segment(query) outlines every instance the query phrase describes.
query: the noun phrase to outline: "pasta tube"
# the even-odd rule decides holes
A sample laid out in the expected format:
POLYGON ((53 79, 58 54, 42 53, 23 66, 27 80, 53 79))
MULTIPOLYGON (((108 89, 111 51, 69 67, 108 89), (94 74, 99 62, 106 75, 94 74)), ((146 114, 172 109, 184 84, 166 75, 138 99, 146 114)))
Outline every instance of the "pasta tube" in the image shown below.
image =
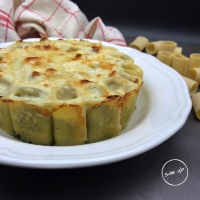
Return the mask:
POLYGON ((38 113, 37 109, 32 106, 26 104, 22 102, 18 102, 16 101, 14 102, 10 102, 9 105, 10 112, 14 130, 14 136, 21 140, 25 142, 36 144, 45 145, 52 145, 53 143, 52 122, 52 115, 44 116, 39 113, 38 113))
POLYGON ((0 102, 0 114, 1 112, 0 119, 0 128, 4 130, 6 132, 12 135, 15 133, 13 132, 15 132, 13 127, 11 118, 9 108, 8 103, 4 102, 0 102))
POLYGON ((156 41, 154 42, 150 42, 147 44, 145 49, 148 54, 157 54, 160 48, 160 46, 163 41, 156 41))
POLYGON ((159 51, 157 55, 157 59, 164 63, 165 64, 169 66, 171 66, 173 54, 171 52, 165 51, 159 51))
POLYGON ((193 108, 198 119, 200 120, 200 92, 197 93, 192 96, 192 102, 193 108))
POLYGON ((158 51, 170 51, 168 52, 174 53, 175 48, 177 47, 177 43, 173 41, 163 41, 160 46, 160 50, 158 51))
POLYGON ((143 51, 144 50, 146 46, 149 41, 146 37, 140 36, 138 36, 129 46, 136 49, 140 51, 143 51))
POLYGON ((200 68, 191 68, 190 70, 189 68, 188 74, 188 78, 189 78, 198 82, 199 85, 200 83, 200 68))
POLYGON ((200 68, 200 53, 193 53, 195 54, 190 54, 190 57, 189 68, 200 68))
POLYGON ((176 47, 174 51, 174 54, 177 55, 181 55, 182 53, 182 47, 176 47))
POLYGON ((67 146, 84 144, 87 139, 86 120, 85 122, 86 115, 85 111, 81 107, 77 105, 69 106, 66 105, 52 114, 53 120, 54 138, 56 147, 57 146, 67 146))
POLYGON ((171 63, 172 68, 176 70, 177 72, 183 76, 186 76, 187 75, 189 60, 190 59, 185 56, 181 55, 176 54, 178 55, 173 55, 172 60, 172 65, 171 63))
POLYGON ((186 83, 187 84, 190 96, 191 96, 197 92, 198 88, 198 83, 195 81, 186 77, 182 76, 186 83))

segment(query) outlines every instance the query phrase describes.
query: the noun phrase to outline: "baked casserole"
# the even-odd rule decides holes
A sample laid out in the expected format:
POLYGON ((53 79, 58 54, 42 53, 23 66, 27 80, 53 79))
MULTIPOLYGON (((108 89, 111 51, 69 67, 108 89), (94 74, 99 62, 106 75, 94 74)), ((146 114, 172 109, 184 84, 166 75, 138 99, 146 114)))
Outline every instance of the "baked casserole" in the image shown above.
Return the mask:
POLYGON ((34 144, 45 145, 55 145, 59 146, 76 145, 101 141, 120 135, 122 129, 126 127, 130 118, 134 111, 138 94, 143 82, 142 78, 143 72, 140 67, 134 64, 134 60, 127 55, 119 51, 113 47, 104 46, 99 42, 91 42, 84 40, 70 40, 64 39, 52 40, 45 38, 38 41, 31 42, 25 41, 18 41, 6 48, 0 50, 0 128, 22 141, 34 144))

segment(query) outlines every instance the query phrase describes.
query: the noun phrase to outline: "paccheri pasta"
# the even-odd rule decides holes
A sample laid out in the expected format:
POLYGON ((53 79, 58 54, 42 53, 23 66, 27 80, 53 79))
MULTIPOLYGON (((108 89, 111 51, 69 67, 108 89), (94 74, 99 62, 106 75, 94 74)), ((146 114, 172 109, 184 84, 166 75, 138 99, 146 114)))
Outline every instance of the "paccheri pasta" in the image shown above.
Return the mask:
POLYGON ((193 108, 198 119, 200 120, 200 92, 197 93, 192 96, 192 100, 193 108))
MULTIPOLYGON (((200 119, 199 103, 197 102, 200 102, 199 94, 199 92, 197 96, 198 85, 200 84, 200 53, 192 53, 189 58, 183 55, 182 54, 182 47, 177 46, 177 43, 173 41, 168 40, 162 41, 164 40, 160 40, 146 43, 142 40, 138 40, 138 38, 143 38, 142 36, 138 36, 132 43, 134 44, 129 46, 134 48, 140 51, 143 51, 144 47, 145 43, 146 44, 145 49, 146 53, 150 54, 154 54, 157 58, 159 60, 163 63, 171 67, 178 72, 182 76, 184 80, 187 85, 189 94, 193 100, 194 108, 197 118, 200 119), (135 46, 134 43, 138 43, 135 46), (143 48, 138 48, 141 46, 143 48)), ((148 41, 147 37, 144 41, 148 41)))
POLYGON ((168 52, 174 53, 175 48, 177 47, 177 43, 173 41, 163 41, 160 46, 159 52, 160 51, 170 51, 168 52))
POLYGON ((194 95, 197 91, 198 89, 198 83, 195 81, 186 77, 182 76, 185 81, 187 85, 190 96, 194 95))
POLYGON ((174 55, 181 55, 182 53, 182 47, 176 47, 174 51, 174 55))
POLYGON ((200 68, 200 53, 192 53, 194 54, 190 54, 190 59, 189 68, 200 68))
POLYGON ((0 50, 0 127, 5 131, 23 141, 35 144, 46 145, 76 145, 101 141, 114 137, 120 134, 122 129, 126 127, 135 108, 138 93, 143 83, 142 79, 143 71, 134 62, 132 58, 112 47, 103 46, 101 43, 94 43, 82 40, 57 40, 41 39, 40 41, 30 42, 19 41, 8 47, 0 50))
POLYGON ((173 54, 172 61, 172 65, 171 63, 172 68, 176 70, 179 74, 183 76, 187 76, 188 69, 189 59, 188 57, 187 59, 187 57, 180 54, 175 54, 174 56, 173 54))
POLYGON ((132 42, 131 43, 129 46, 138 50, 141 51, 144 49, 145 49, 145 48, 149 41, 146 37, 140 36, 139 36, 132 42))
POLYGON ((157 59, 161 61, 162 62, 167 65, 171 65, 172 61, 173 54, 171 52, 165 51, 159 51, 157 55, 157 59))
POLYGON ((150 42, 146 45, 145 49, 148 54, 157 54, 160 48, 161 44, 163 41, 153 41, 155 42, 150 42))
POLYGON ((188 78, 189 78, 196 81, 196 83, 197 81, 200 86, 200 68, 191 68, 190 70, 189 68, 188 74, 188 78))

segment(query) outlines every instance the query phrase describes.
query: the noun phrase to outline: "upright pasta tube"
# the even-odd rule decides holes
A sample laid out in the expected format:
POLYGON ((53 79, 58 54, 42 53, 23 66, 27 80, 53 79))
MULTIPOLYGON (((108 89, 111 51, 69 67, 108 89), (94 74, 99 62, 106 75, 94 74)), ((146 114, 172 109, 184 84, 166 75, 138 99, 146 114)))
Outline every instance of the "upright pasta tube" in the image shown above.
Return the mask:
POLYGON ((174 53, 175 48, 177 47, 177 43, 173 41, 163 41, 160 46, 159 52, 160 51, 170 51, 168 52, 174 53))
POLYGON ((192 53, 194 54, 190 54, 190 57, 189 68, 200 68, 200 53, 192 53))
POLYGON ((198 119, 200 120, 200 92, 197 93, 192 96, 192 102, 193 108, 198 119))
POLYGON ((178 55, 173 55, 172 60, 172 65, 171 63, 172 68, 176 70, 180 75, 185 76, 187 75, 188 70, 189 58, 185 57, 187 56, 180 55, 176 54, 178 55))
POLYGON ((29 143, 44 145, 52 145, 53 143, 53 138, 52 121, 52 117, 51 115, 45 116, 39 113, 35 107, 24 103, 15 101, 16 102, 10 102, 9 105, 10 112, 13 125, 15 131, 14 136, 23 141, 29 143))
POLYGON ((76 105, 65 105, 58 110, 52 113, 53 119, 53 131, 55 143, 56 146, 68 146, 84 144, 87 139, 86 118, 86 112, 84 108, 80 106, 76 105))
POLYGON ((9 107, 7 102, 0 102, 0 128, 2 129, 6 132, 12 135, 13 135, 15 131, 14 130, 10 114, 9 107))
POLYGON ((118 97, 114 97, 100 103, 92 107, 87 110, 87 123, 88 143, 98 142, 111 138, 112 138, 119 135, 122 128, 120 124, 120 119, 121 107, 119 106, 119 102, 118 97))

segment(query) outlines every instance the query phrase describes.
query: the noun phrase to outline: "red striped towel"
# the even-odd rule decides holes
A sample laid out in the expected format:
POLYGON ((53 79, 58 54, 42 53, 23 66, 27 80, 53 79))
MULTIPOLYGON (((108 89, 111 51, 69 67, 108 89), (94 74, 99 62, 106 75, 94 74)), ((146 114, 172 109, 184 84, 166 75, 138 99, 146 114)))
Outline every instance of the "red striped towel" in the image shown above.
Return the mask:
POLYGON ((100 17, 95 18, 89 22, 87 18, 84 14, 79 8, 76 4, 68 0, 0 0, 0 42, 15 41, 21 39, 37 37, 50 37, 73 38, 81 38, 94 39, 113 43, 122 46, 127 46, 123 36, 119 30, 113 27, 109 27, 104 24, 100 17))

